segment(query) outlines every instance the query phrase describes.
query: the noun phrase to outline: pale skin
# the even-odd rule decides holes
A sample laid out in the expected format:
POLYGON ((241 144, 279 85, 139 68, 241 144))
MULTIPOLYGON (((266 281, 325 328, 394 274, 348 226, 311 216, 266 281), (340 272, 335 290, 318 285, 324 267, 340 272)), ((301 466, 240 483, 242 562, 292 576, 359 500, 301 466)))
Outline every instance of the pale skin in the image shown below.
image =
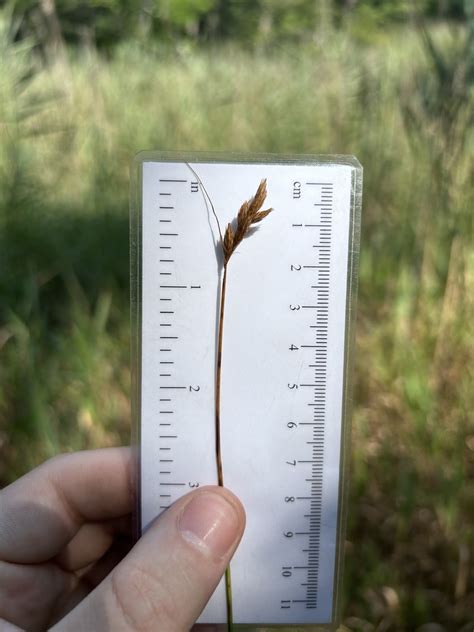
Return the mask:
POLYGON ((132 547, 130 515, 134 504, 131 471, 131 452, 129 448, 109 448, 62 455, 51 459, 0 491, 0 632, 53 629, 58 632, 149 631, 183 632, 191 628, 215 589, 240 541, 245 527, 245 512, 239 500, 227 489, 215 486, 202 487, 182 497, 153 523, 142 538, 132 547))

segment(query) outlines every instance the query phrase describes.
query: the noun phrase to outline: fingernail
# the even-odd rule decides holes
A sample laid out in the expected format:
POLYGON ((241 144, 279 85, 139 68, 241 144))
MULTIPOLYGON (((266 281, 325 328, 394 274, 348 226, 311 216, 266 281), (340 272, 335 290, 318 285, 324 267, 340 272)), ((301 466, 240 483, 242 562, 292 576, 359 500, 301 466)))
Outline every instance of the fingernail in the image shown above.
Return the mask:
POLYGON ((178 522, 178 527, 183 537, 190 543, 209 555, 217 557, 222 557, 227 553, 238 536, 239 530, 239 521, 237 513, 233 505, 222 496, 213 492, 198 493, 186 506, 178 522))

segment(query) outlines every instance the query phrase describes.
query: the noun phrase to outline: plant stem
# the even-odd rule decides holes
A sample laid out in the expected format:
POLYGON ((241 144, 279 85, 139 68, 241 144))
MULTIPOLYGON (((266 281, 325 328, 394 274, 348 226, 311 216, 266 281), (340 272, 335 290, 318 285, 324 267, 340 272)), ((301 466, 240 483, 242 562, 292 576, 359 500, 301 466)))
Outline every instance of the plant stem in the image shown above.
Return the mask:
POLYGON ((220 409, 222 358, 223 330, 226 291, 227 277, 227 264, 224 264, 222 285, 221 290, 218 336, 216 379, 215 402, 215 443, 218 483, 219 487, 224 485, 223 476, 220 434, 220 409))
MULTIPOLYGON (((220 416, 221 378, 222 368, 222 356, 223 334, 225 303, 227 279, 227 263, 224 263, 223 276, 221 291, 219 324, 218 331, 217 364, 216 371, 215 406, 215 444, 218 484, 220 486, 224 486, 221 447, 220 416)), ((225 573, 226 598, 227 614, 227 624, 229 632, 232 628, 233 617, 232 608, 231 573, 228 566, 225 573)))

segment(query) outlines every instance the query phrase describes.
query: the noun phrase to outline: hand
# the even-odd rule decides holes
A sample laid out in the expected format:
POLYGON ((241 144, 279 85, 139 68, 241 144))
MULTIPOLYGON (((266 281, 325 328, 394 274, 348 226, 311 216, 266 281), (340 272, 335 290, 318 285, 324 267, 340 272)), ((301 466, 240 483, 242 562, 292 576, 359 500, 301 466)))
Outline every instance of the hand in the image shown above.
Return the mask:
POLYGON ((0 492, 0 630, 43 630, 55 625, 53 630, 83 632, 154 630, 174 632, 189 630, 211 596, 239 542, 245 526, 245 513, 238 499, 226 489, 210 486, 201 488, 182 497, 153 523, 142 538, 132 548, 130 526, 133 497, 131 481, 131 451, 127 448, 110 448, 62 455, 49 460, 0 492))

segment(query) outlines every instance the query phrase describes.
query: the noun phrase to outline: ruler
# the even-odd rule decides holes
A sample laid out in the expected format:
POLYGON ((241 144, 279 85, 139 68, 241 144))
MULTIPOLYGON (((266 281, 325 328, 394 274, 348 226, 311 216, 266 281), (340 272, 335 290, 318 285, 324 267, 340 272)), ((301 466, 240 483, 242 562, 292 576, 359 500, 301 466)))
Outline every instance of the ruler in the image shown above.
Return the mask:
MULTIPOLYGON (((221 440, 224 482, 242 501, 247 513, 247 529, 231 564, 233 612, 235 624, 332 625, 336 624, 344 531, 344 503, 349 415, 350 364, 360 212, 361 166, 351 157, 302 157, 154 154, 142 154, 136 160, 132 237, 134 338, 134 405, 140 461, 140 518, 141 530, 183 494, 199 486, 217 483, 215 452, 215 381, 217 330, 222 263, 218 228, 210 206, 210 199, 223 227, 234 219, 243 201, 252 197, 261 179, 266 178, 268 195, 264 206, 275 209, 243 243, 229 261, 222 361, 221 414, 221 440)), ((198 622, 219 624, 226 621, 225 585, 221 581, 198 622)))

